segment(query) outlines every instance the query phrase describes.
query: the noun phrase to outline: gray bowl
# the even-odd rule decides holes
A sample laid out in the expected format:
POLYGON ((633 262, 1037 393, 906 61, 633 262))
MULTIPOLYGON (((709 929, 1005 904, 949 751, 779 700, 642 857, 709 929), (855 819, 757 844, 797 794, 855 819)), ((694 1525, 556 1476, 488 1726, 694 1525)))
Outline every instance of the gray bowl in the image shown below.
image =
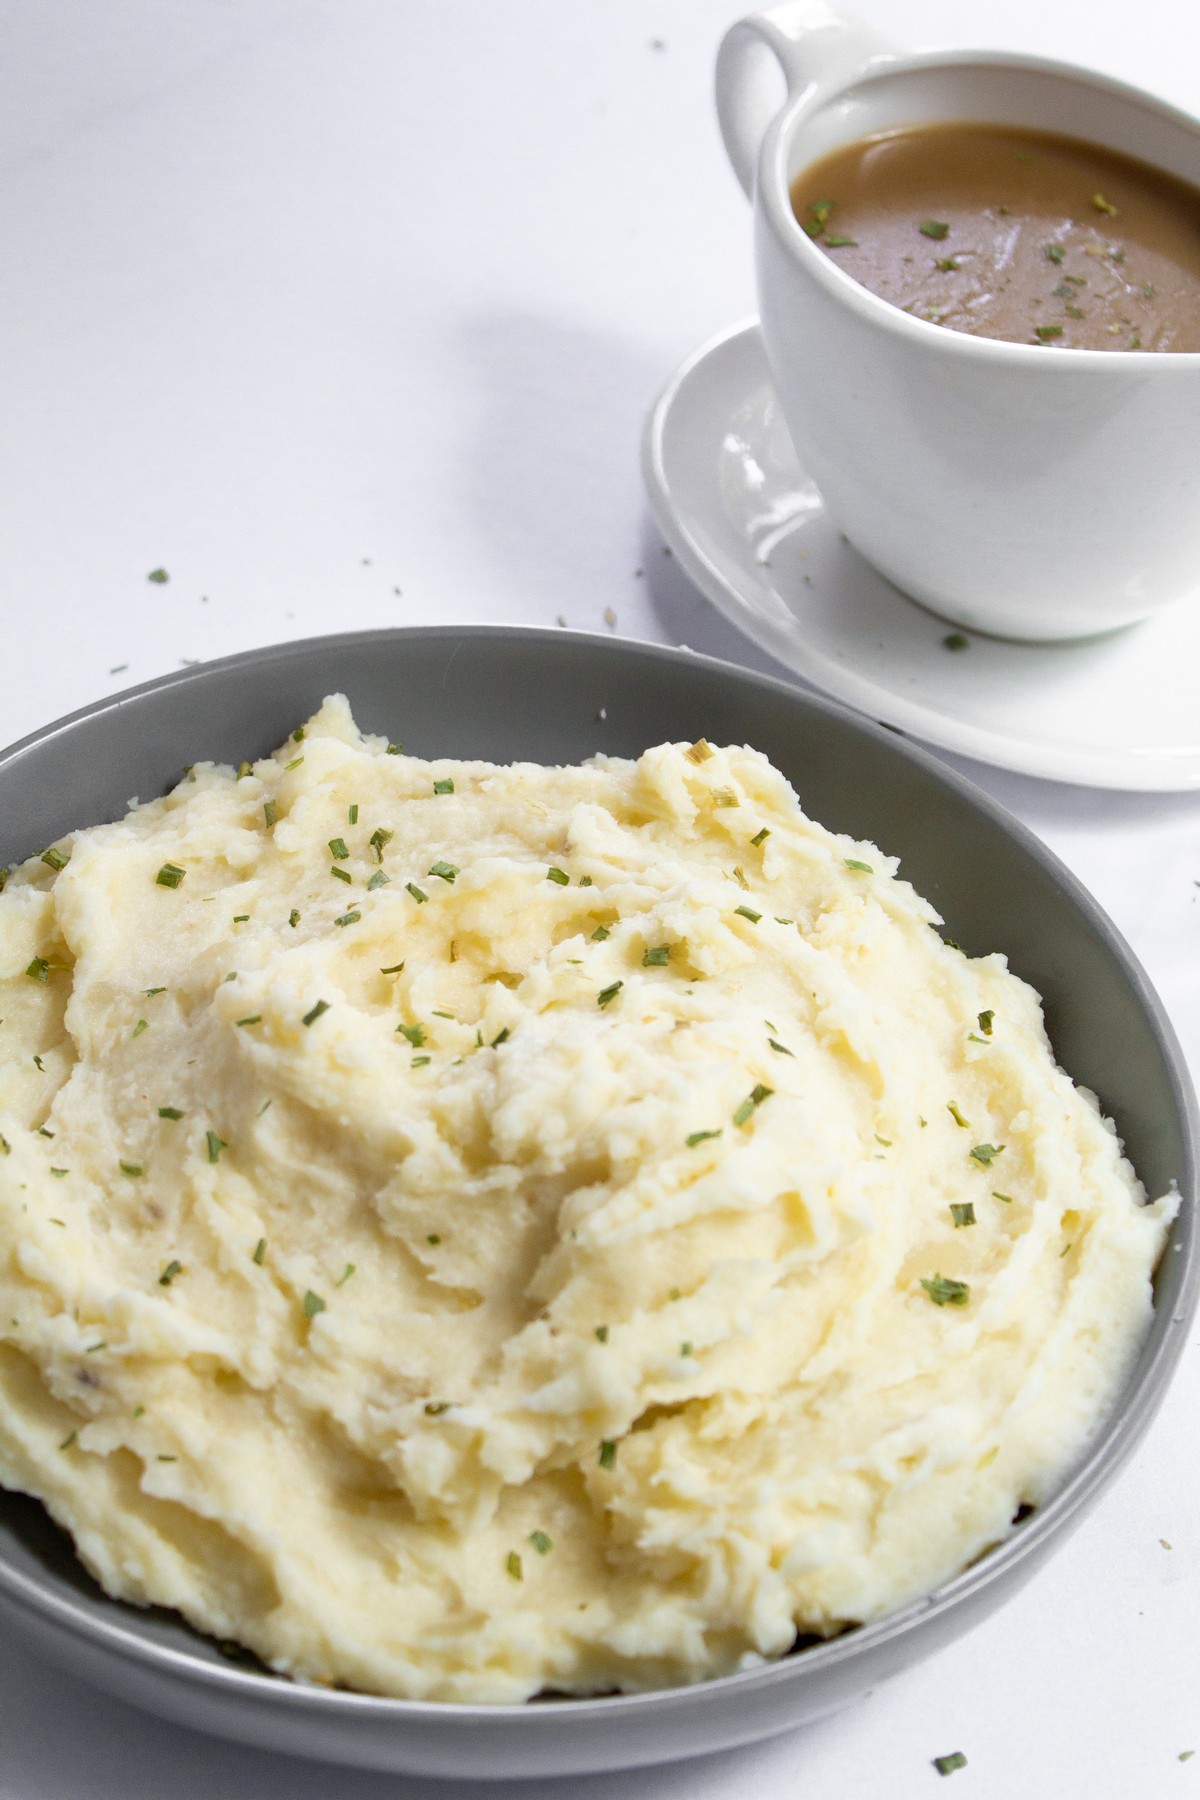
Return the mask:
POLYGON ((173 784, 191 760, 254 758, 270 750, 333 689, 347 693, 362 728, 386 733, 420 755, 573 762, 598 750, 633 756, 655 741, 698 737, 755 744, 791 778, 807 810, 828 827, 877 841, 946 918, 946 932, 973 955, 999 949, 1044 998, 1047 1024, 1062 1065, 1098 1094, 1151 1194, 1177 1183, 1184 1202, 1158 1273, 1154 1325, 1125 1391, 1088 1455, 1048 1503, 1020 1523, 1011 1537, 935 1593, 887 1619, 745 1673, 662 1693, 493 1707, 405 1702, 302 1686, 230 1660, 173 1614, 121 1605, 102 1594, 38 1503, 0 1493, 0 1615, 53 1659, 110 1691, 188 1725, 263 1746, 365 1767, 455 1777, 558 1775, 650 1763, 752 1741, 831 1712, 957 1636, 1010 1597, 1077 1524, 1130 1454, 1155 1412, 1182 1348, 1200 1277, 1194 1239, 1197 1109, 1181 1051, 1152 987, 1111 922, 1052 853, 986 797, 900 737, 787 685, 685 652, 560 632, 482 626, 349 634, 259 650, 161 679, 77 713, 0 754, 0 862, 28 856, 68 829, 120 817, 131 795, 149 798, 173 784))

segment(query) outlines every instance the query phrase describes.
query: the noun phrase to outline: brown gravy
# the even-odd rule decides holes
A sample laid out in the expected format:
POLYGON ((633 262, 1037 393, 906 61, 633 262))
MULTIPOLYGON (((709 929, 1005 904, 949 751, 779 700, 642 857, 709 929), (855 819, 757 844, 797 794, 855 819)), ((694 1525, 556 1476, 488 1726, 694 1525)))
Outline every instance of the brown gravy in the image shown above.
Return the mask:
POLYGON ((792 210, 808 235, 852 277, 882 298, 919 317, 959 331, 1017 342, 1079 348, 1180 352, 1200 350, 1200 188, 1107 148, 1054 134, 964 122, 903 130, 847 145, 803 170, 791 187, 792 210))

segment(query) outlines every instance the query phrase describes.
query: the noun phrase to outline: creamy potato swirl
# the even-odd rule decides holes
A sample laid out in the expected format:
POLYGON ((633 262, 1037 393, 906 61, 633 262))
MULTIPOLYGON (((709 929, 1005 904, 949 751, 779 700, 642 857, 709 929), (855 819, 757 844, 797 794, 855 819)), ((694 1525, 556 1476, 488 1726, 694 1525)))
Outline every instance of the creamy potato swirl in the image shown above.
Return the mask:
POLYGON ((887 1613, 957 1572, 1059 1483, 1117 1394, 1151 1318, 1150 1278, 1175 1201, 1147 1203, 1109 1122, 1054 1063, 1036 995, 995 955, 971 960, 938 936, 936 915, 881 853, 807 819, 786 779, 753 749, 671 745, 567 768, 419 760, 360 733, 337 696, 273 755, 240 770, 198 764, 169 795, 55 845, 11 874, 0 906, 0 1481, 41 1497, 112 1595, 169 1606, 294 1676, 397 1696, 492 1702, 696 1682, 887 1613))

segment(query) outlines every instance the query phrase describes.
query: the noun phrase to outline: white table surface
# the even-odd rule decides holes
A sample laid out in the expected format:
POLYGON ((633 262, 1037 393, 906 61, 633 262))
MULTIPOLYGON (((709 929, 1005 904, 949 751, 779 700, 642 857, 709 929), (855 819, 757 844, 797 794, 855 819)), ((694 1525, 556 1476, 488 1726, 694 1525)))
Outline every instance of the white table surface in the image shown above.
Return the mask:
MULTIPOLYGON (((90 700, 195 659, 327 630, 451 619, 554 623, 688 645, 759 668, 771 665, 718 618, 662 554, 641 494, 636 455, 642 415, 668 372, 695 343, 754 309, 747 210, 722 157, 710 100, 712 53, 739 8, 728 0, 6 0, 0 15, 0 158, 5 219, 0 297, 0 736, 9 741, 90 700)), ((943 1792, 930 1758, 960 1748, 969 1759, 948 1794, 1036 1800, 1200 1794, 1200 1692, 1200 1351, 1193 1341, 1162 1413, 1133 1465, 1045 1573, 992 1621, 839 1717, 756 1748, 655 1771, 520 1786, 539 1800, 772 1800, 829 1793, 900 1800, 943 1792)), ((193 1735, 93 1693, 0 1636, 0 1800, 237 1800, 446 1796, 448 1787, 303 1763, 193 1735)), ((966 771, 1049 842, 1096 892, 1148 966, 1197 1070, 1200 1066, 1200 797, 1124 795, 1058 786, 971 766, 966 771)), ((860 0, 859 12, 912 43, 990 43, 1084 59, 1200 111, 1200 16, 1182 0, 1094 0, 1086 12, 1062 0, 860 0)))

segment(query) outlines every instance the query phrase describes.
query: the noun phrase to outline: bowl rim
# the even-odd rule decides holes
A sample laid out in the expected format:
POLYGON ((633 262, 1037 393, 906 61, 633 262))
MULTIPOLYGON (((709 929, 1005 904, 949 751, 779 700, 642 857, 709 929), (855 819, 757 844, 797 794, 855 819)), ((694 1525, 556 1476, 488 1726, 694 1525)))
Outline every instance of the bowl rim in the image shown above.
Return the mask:
MULTIPOLYGON (((704 1705, 711 1699, 803 1679, 803 1670, 828 1670, 866 1651, 887 1645, 989 1588, 1018 1564, 1046 1549, 1074 1515, 1095 1500, 1130 1457, 1156 1413, 1187 1341, 1187 1329, 1200 1299, 1200 1251, 1195 1230, 1174 1246, 1182 1266, 1174 1312, 1167 1318, 1156 1307, 1141 1357, 1146 1359, 1062 1486, 1008 1536, 947 1582, 893 1612, 817 1644, 727 1674, 684 1685, 613 1694, 493 1703, 417 1700, 331 1689, 279 1674, 224 1664, 152 1640, 124 1620, 139 1609, 106 1594, 117 1616, 103 1619, 0 1559, 0 1600, 102 1653, 222 1695, 291 1713, 296 1709, 332 1719, 471 1725, 550 1733, 571 1722, 636 1711, 704 1705)), ((400 647, 415 640, 574 644, 604 651, 614 658, 692 664, 848 726, 898 756, 979 812, 1051 876, 1120 966, 1151 1026, 1169 1076, 1183 1139, 1180 1216, 1195 1208, 1200 1146, 1200 1110, 1181 1045, 1158 994, 1122 934, 1081 881, 1033 831, 974 783, 899 732, 817 692, 689 649, 560 628, 501 624, 449 624, 360 630, 269 644, 161 675, 114 695, 108 695, 33 731, 0 751, 0 778, 23 757, 89 720, 134 709, 143 697, 220 680, 227 672, 370 647, 400 647)))

